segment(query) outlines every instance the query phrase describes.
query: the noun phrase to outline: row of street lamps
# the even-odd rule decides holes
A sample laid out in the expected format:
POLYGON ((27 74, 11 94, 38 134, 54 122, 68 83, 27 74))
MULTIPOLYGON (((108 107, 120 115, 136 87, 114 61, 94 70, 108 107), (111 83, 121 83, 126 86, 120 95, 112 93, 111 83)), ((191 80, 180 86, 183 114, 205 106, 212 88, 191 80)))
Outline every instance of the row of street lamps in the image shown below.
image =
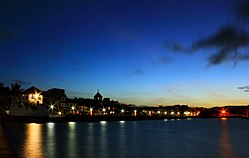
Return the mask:
MULTIPOLYGON (((195 116, 199 114, 199 112, 195 113, 193 112, 185 111, 183 114, 186 116, 195 116)), ((170 115, 180 115, 180 112, 176 112, 172 111, 171 110, 170 115)), ((51 114, 52 114, 54 109, 55 109, 55 105, 51 104, 50 107, 49 111, 50 109, 52 110, 51 114)), ((106 108, 104 108, 102 109, 103 115, 106 115, 107 114, 106 110, 107 112, 106 108)), ((137 116, 137 112, 139 111, 135 110, 133 112, 133 116, 137 116)), ((88 114, 93 115, 93 108, 88 109, 90 110, 90 113, 88 114)), ((74 107, 73 105, 71 108, 72 111, 75 111, 76 109, 75 105, 74 107)), ((58 111, 58 116, 62 116, 62 111, 58 111)), ((149 111, 148 114, 148 116, 152 116, 152 111, 149 111)), ((125 111, 126 110, 122 109, 120 111, 123 115, 125 111)), ((160 116, 161 112, 159 109, 157 112, 158 116, 159 114, 160 116)), ((166 115, 169 113, 166 111, 165 110, 163 114, 166 115)), ((115 112, 114 111, 110 111, 110 114, 115 114, 115 112)))

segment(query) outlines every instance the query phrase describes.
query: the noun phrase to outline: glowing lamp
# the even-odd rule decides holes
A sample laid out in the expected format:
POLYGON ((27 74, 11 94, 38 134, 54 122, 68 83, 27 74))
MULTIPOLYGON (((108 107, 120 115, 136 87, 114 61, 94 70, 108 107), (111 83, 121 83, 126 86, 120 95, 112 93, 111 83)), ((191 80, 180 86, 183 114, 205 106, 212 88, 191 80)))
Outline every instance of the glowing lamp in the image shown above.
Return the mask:
POLYGON ((90 115, 94 114, 93 113, 93 108, 90 108, 90 115))
POLYGON ((134 110, 134 116, 137 116, 137 110, 134 110))
POLYGON ((188 115, 192 114, 190 112, 186 111, 183 113, 188 116, 188 115))
POLYGON ((34 94, 35 99, 37 100, 39 96, 39 94, 35 93, 37 94, 34 94))
POLYGON ((58 115, 61 116, 62 114, 61 110, 60 112, 59 110, 58 115))
POLYGON ((151 116, 151 111, 149 111, 149 116, 151 116))

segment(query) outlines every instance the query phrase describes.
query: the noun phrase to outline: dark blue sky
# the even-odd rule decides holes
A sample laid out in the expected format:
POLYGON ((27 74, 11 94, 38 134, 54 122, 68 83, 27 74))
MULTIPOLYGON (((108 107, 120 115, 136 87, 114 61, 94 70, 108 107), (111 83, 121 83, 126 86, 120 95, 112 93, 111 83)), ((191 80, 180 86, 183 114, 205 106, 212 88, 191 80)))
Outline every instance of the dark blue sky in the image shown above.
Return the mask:
POLYGON ((233 61, 207 67, 209 55, 213 50, 200 49, 193 55, 178 53, 167 47, 174 43, 180 43, 182 47, 191 47, 194 41, 213 34, 226 25, 245 25, 237 19, 234 10, 238 1, 234 0, 142 0, 62 0, 58 1, 52 0, 16 0, 0 1, 0 47, 1 57, 0 62, 1 82, 8 84, 17 81, 22 83, 23 89, 33 85, 45 90, 55 87, 65 88, 69 97, 92 97, 98 88, 105 97, 110 97, 121 102, 148 105, 187 104, 197 106, 208 106, 226 104, 248 104, 248 94, 241 91, 236 88, 248 84, 248 63, 244 61, 239 63, 235 67, 233 61))

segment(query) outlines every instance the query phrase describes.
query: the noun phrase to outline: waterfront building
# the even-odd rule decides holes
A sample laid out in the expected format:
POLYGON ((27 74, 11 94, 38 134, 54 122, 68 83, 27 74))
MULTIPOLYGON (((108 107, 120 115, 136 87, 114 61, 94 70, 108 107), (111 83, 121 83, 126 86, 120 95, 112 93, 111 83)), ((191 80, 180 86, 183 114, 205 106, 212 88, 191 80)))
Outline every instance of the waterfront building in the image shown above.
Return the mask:
POLYGON ((23 92, 22 103, 27 104, 25 103, 32 104, 43 104, 43 95, 40 93, 43 92, 34 86, 31 87, 27 89, 23 92))
POLYGON ((57 88, 54 88, 50 89, 48 91, 44 92, 44 100, 45 104, 53 104, 57 106, 58 107, 66 107, 66 101, 67 97, 64 89, 57 88))
POLYGON ((48 116, 48 113, 47 106, 43 104, 43 98, 42 91, 37 88, 34 86, 32 86, 24 91, 22 95, 22 99, 21 103, 12 103, 10 107, 9 114, 9 115, 14 116, 40 116, 38 117, 44 116, 48 116))

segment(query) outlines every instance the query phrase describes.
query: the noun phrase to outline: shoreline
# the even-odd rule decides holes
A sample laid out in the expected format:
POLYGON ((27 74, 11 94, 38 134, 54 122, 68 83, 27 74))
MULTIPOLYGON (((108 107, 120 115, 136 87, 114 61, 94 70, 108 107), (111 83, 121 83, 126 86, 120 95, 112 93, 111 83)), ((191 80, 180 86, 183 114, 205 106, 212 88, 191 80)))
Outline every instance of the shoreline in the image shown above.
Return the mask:
POLYGON ((140 121, 145 120, 143 121, 150 120, 155 120, 174 119, 203 119, 222 118, 236 118, 247 119, 249 118, 237 117, 199 117, 195 116, 191 117, 177 117, 157 116, 107 116, 99 115, 95 115, 93 116, 76 116, 56 117, 40 117, 20 116, 8 116, 0 119, 0 123, 10 122, 11 123, 45 123, 52 122, 56 123, 73 122, 93 122, 106 121, 110 122, 115 121, 140 121))

